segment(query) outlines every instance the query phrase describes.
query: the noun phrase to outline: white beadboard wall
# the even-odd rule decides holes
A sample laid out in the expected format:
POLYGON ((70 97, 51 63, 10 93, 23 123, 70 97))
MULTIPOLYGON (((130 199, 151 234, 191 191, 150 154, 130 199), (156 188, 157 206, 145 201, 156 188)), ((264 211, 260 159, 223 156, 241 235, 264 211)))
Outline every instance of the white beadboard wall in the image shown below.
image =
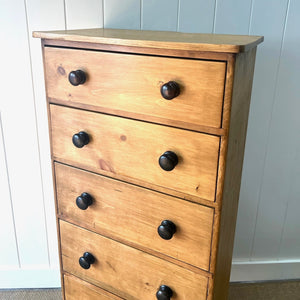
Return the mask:
POLYGON ((300 100, 300 0, 84 0, 0 0, 1 66, 0 78, 1 86, 0 109, 0 176, 1 198, 0 223, 0 288, 56 287, 60 285, 49 146, 42 61, 40 41, 31 37, 32 30, 68 29, 97 27, 194 32, 265 35, 265 42, 258 49, 248 130, 233 261, 231 281, 266 280, 300 278, 300 129, 300 100))

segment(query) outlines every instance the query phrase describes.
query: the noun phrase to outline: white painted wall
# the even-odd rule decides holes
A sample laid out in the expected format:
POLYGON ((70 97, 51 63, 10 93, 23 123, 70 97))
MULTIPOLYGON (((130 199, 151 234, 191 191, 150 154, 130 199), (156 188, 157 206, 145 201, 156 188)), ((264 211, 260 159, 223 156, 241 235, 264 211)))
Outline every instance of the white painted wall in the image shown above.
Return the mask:
POLYGON ((40 41, 30 37, 33 30, 71 29, 95 27, 182 31, 187 32, 205 32, 265 35, 265 41, 258 49, 244 165, 233 262, 232 280, 260 280, 294 278, 300 278, 300 219, 298 215, 300 208, 300 133, 299 102, 300 88, 300 2, 295 0, 86 0, 0 0, 1 69, 0 78, 1 86, 0 109, 0 177, 1 199, 0 222, 0 288, 35 287, 54 287, 60 285, 59 276, 54 207, 43 73, 40 41))

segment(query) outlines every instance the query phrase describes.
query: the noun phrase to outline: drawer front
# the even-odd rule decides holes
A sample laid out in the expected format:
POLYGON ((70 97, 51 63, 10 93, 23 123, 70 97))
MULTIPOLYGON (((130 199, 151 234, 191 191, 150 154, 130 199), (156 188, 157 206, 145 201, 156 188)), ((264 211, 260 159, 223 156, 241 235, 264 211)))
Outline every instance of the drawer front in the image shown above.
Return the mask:
POLYGON ((62 242, 61 244, 63 269, 68 272, 99 286, 116 294, 123 298, 130 300, 153 300, 157 291, 161 285, 167 285, 173 290, 177 300, 189 300, 193 299, 202 300, 206 299, 208 278, 138 250, 127 246, 60 220, 60 231, 62 242), (95 258, 95 262, 91 265, 89 269, 84 269, 79 266, 78 259, 86 252, 91 253, 95 258))
POLYGON ((226 62, 205 61, 190 59, 183 59, 103 52, 45 47, 45 65, 48 97, 55 99, 60 103, 76 106, 86 107, 92 110, 97 110, 120 115, 130 115, 135 118, 168 123, 174 123, 181 127, 183 122, 219 128, 221 124, 226 62), (161 96, 160 89, 163 84, 175 80, 180 86, 180 95, 172 100, 166 100, 161 96), (73 86, 68 82, 68 74, 78 69, 83 70, 87 75, 87 80, 83 85, 73 86))
MULTIPOLYGON (((130 242, 154 250, 203 269, 208 270, 209 266, 213 215, 213 209, 138 187, 84 171, 59 164, 55 164, 56 185, 57 189, 58 212, 60 217, 99 233, 130 242), (158 228, 164 220, 172 221, 176 227, 176 232, 170 240, 162 239, 157 232, 158 228), (78 209, 75 199, 83 193, 87 193, 93 197, 93 203, 85 210, 78 209)), ((161 227, 161 231, 167 230, 167 234, 172 235, 172 231, 168 227, 170 223, 161 227)))
POLYGON ((176 191, 214 201, 218 160, 219 144, 219 137, 204 134, 122 118, 116 117, 74 109, 50 105, 52 128, 52 148, 54 159, 89 170, 128 180, 137 180, 143 184, 147 183, 176 191), (175 168, 171 171, 162 170, 158 163, 159 157, 166 151, 172 151, 177 154, 179 162, 175 168), (75 147, 72 142, 72 136, 80 131, 84 131, 90 135, 90 142, 82 148, 75 147))
POLYGON ((84 281, 77 278, 73 276, 68 274, 64 274, 64 284, 65 300, 118 300, 122 300, 122 298, 120 298, 96 286, 84 281))

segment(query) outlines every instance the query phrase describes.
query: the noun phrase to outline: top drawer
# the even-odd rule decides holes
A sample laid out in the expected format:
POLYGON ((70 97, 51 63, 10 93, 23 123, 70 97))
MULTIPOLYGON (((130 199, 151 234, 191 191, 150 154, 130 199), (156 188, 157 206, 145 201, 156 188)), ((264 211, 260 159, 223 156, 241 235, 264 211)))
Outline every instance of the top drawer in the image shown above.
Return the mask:
POLYGON ((45 63, 47 87, 47 94, 52 102, 120 115, 166 124, 182 127, 189 127, 188 124, 192 124, 220 128, 223 102, 226 62, 206 61, 195 59, 183 59, 164 57, 114 53, 97 51, 68 49, 45 47, 45 63), (165 100, 160 93, 161 86, 170 81, 176 81, 180 86, 180 95, 170 100, 165 100), (68 78, 69 72, 81 69, 86 73, 87 79, 84 84, 76 86, 70 84, 68 78))

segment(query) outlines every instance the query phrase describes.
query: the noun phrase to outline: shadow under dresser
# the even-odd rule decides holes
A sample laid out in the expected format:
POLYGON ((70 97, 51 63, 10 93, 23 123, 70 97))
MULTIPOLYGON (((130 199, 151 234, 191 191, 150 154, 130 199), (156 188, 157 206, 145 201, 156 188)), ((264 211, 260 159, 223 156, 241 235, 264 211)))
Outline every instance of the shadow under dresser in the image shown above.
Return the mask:
POLYGON ((55 194, 63 295, 66 300, 90 299, 163 300, 222 300, 227 298, 248 116, 256 51, 256 46, 263 41, 262 37, 103 29, 86 29, 48 32, 33 32, 34 36, 42 39, 55 194))

